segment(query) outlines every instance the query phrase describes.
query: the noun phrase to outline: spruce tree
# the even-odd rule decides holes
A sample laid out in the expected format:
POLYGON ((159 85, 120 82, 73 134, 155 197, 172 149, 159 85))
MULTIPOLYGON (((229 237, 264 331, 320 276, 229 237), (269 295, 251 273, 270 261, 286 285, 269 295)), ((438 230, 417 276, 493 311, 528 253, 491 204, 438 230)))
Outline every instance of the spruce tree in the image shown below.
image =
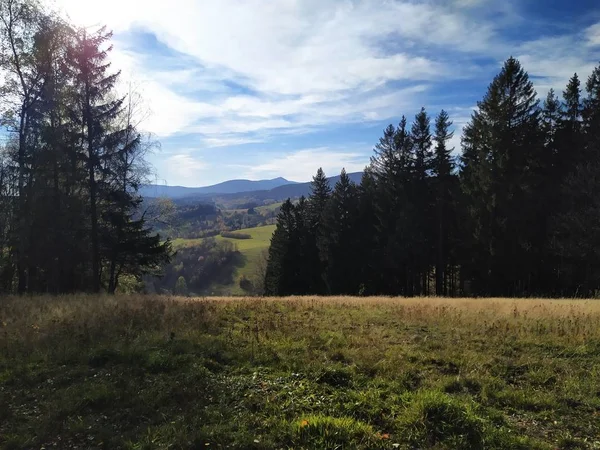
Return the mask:
POLYGON ((362 256, 356 252, 358 241, 361 236, 357 234, 358 218, 358 194, 356 186, 350 179, 343 168, 338 183, 336 183, 324 214, 323 227, 327 240, 321 251, 322 258, 327 269, 326 276, 326 283, 330 294, 357 295, 359 288, 359 279, 360 273, 357 269, 362 256))
POLYGON ((323 170, 319 168, 311 183, 310 189, 311 191, 307 205, 306 235, 303 241, 303 254, 307 265, 307 269, 310 273, 307 277, 307 282, 309 291, 318 294, 325 294, 327 290, 325 280, 327 268, 326 263, 321 257, 322 249, 326 247, 328 238, 324 230, 323 223, 324 214, 331 195, 331 188, 330 183, 323 170))
POLYGON ((471 249, 471 255, 465 263, 465 273, 472 282, 475 293, 497 295, 524 295, 532 291, 539 274, 540 247, 545 239, 545 229, 546 213, 540 203, 540 192, 547 158, 543 151, 539 105, 533 86, 527 74, 516 59, 510 58, 490 85, 487 92, 464 131, 461 177, 470 216, 469 224, 471 243, 465 247, 471 249))
POLYGON ((434 156, 432 150, 432 137, 430 127, 430 119, 424 107, 416 116, 411 128, 411 140, 413 144, 414 163, 413 170, 413 178, 411 182, 411 200, 415 206, 414 209, 416 226, 415 233, 411 236, 412 244, 414 248, 413 252, 416 258, 416 269, 418 273, 418 289, 416 294, 427 295, 430 269, 434 262, 433 251, 436 233, 433 227, 434 220, 433 205, 433 198, 431 190, 430 176, 434 163, 434 156))
POLYGON ((265 286, 265 295, 272 296, 280 296, 292 294, 295 274, 294 266, 297 256, 294 252, 295 248, 294 241, 296 238, 296 225, 295 208, 289 198, 281 207, 277 217, 276 228, 271 239, 271 243, 269 248, 267 265, 264 284, 265 286))
POLYGON ((74 81, 74 93, 77 98, 73 105, 77 107, 72 113, 76 123, 82 128, 77 137, 85 151, 84 156, 88 179, 91 253, 91 281, 92 291, 99 292, 101 284, 101 277, 100 228, 102 193, 101 180, 104 174, 104 165, 109 156, 106 152, 110 146, 109 142, 112 137, 110 131, 110 124, 120 114, 124 98, 113 99, 114 87, 120 73, 109 73, 110 63, 106 61, 111 47, 105 48, 112 35, 103 28, 91 35, 84 29, 77 31, 69 55, 70 70, 74 81))
POLYGON ((403 116, 396 130, 391 126, 386 129, 371 158, 371 171, 376 186, 373 205, 374 211, 374 231, 375 251, 378 257, 373 259, 374 265, 373 270, 377 275, 376 285, 378 291, 391 294, 414 295, 415 287, 419 280, 415 278, 416 257, 414 244, 416 229, 415 212, 410 193, 414 163, 412 139, 408 130, 406 118, 403 116))
POLYGON ((454 148, 448 148, 447 144, 452 139, 454 134, 450 129, 452 123, 447 112, 442 110, 436 119, 434 139, 435 145, 435 153, 432 171, 434 177, 435 206, 437 223, 436 258, 435 274, 436 278, 436 294, 440 296, 447 295, 446 270, 449 263, 449 249, 452 218, 454 211, 453 205, 454 201, 455 184, 454 168, 455 164, 451 154, 454 148))
POLYGON ((358 204, 356 231, 358 237, 355 245, 359 263, 357 263, 359 270, 359 288, 358 293, 362 295, 380 293, 381 279, 381 274, 378 269, 380 260, 380 256, 378 252, 376 228, 376 211, 375 206, 378 194, 378 188, 371 166, 367 166, 363 173, 360 184, 357 188, 358 204))

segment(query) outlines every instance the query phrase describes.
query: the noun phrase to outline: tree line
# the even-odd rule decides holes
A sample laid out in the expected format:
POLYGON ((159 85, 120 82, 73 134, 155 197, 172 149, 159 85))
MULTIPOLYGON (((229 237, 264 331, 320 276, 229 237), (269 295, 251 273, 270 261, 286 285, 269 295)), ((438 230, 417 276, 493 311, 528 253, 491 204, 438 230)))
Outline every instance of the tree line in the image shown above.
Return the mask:
POLYGON ((310 198, 285 202, 280 211, 269 254, 265 280, 266 295, 319 294, 383 295, 576 296, 596 295, 600 285, 600 66, 593 71, 582 89, 578 74, 573 75, 560 98, 552 89, 541 103, 528 75, 517 59, 509 58, 492 81, 463 131, 460 156, 454 157, 448 142, 453 138, 452 122, 446 110, 432 118, 423 107, 410 125, 404 116, 398 125, 385 128, 359 186, 350 181, 344 170, 333 188, 320 168, 312 182, 310 198))
POLYGON ((138 189, 148 172, 145 156, 153 144, 152 140, 138 130, 139 103, 135 94, 121 95, 118 88, 119 72, 112 71, 108 61, 111 34, 104 29, 92 31, 73 26, 31 0, 1 0, 0 5, 0 69, 3 75, 0 94, 3 145, 0 149, 0 292, 32 293, 36 292, 115 291, 123 275, 139 277, 158 268, 170 258, 170 242, 163 242, 147 225, 149 211, 142 209, 138 189))

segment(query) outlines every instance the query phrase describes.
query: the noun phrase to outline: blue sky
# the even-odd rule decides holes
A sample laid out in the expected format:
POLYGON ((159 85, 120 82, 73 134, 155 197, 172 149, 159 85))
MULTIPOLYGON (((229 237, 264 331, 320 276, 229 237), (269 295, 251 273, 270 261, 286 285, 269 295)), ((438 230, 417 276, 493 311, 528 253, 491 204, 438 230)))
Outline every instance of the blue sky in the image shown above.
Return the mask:
POLYGON ((449 112, 457 129, 453 143, 459 150, 461 129, 504 60, 511 55, 519 58, 532 78, 542 98, 552 86, 560 93, 574 71, 585 79, 600 60, 600 2, 589 0, 412 0, 177 0, 163 1, 111 0, 84 2, 80 0, 57 0, 58 5, 75 21, 87 27, 104 23, 115 32, 112 56, 114 69, 121 69, 124 86, 129 80, 143 99, 140 127, 156 136, 162 146, 150 156, 159 184, 201 186, 236 178, 261 179, 282 176, 295 181, 307 181, 321 165, 329 176, 339 173, 343 166, 349 171, 360 171, 368 162, 374 146, 387 123, 397 123, 402 113, 411 119, 422 105, 434 116, 443 108, 449 112))

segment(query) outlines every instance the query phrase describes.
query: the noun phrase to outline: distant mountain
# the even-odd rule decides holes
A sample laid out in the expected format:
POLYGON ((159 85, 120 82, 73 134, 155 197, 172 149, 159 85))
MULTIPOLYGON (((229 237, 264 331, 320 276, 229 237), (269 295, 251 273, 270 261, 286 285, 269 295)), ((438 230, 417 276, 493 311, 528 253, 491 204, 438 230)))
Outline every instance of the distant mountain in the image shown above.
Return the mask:
POLYGON ((178 198, 202 196, 210 196, 214 194, 235 194, 256 191, 267 191, 285 185, 293 185, 296 183, 279 177, 274 179, 257 181, 245 180, 231 180, 210 186, 193 188, 177 186, 170 186, 153 184, 141 186, 140 193, 143 197, 166 197, 174 199, 178 198))
MULTIPOLYGON (((238 198, 243 197, 248 200, 262 201, 266 200, 283 201, 289 198, 298 198, 302 196, 308 197, 310 194, 310 182, 300 183, 282 185, 269 190, 259 190, 236 194, 220 195, 218 200, 234 200, 238 198)), ((349 178, 354 182, 360 184, 363 173, 362 172, 348 173, 349 178)), ((340 175, 328 178, 332 187, 339 181, 340 175)))

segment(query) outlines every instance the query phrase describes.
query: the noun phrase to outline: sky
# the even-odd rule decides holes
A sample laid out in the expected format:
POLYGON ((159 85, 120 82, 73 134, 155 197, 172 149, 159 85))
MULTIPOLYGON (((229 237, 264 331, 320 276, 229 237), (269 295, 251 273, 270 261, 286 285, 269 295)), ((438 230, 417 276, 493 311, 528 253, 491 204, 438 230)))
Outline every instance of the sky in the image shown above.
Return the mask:
POLYGON ((459 153, 461 131, 492 79, 509 56, 519 58, 543 99, 551 87, 560 93, 575 71, 585 80, 600 61, 600 2, 593 0, 143 0, 54 0, 55 5, 77 25, 92 27, 105 24, 113 32, 112 69, 121 71, 122 86, 131 86, 143 99, 144 119, 138 127, 152 134, 161 144, 148 159, 155 168, 154 183, 184 186, 204 186, 231 179, 268 179, 281 176, 294 181, 308 181, 320 166, 332 177, 345 168, 349 173, 364 169, 384 128, 405 114, 410 121, 423 105, 433 117, 444 108, 454 121, 455 135, 452 144, 459 153))

